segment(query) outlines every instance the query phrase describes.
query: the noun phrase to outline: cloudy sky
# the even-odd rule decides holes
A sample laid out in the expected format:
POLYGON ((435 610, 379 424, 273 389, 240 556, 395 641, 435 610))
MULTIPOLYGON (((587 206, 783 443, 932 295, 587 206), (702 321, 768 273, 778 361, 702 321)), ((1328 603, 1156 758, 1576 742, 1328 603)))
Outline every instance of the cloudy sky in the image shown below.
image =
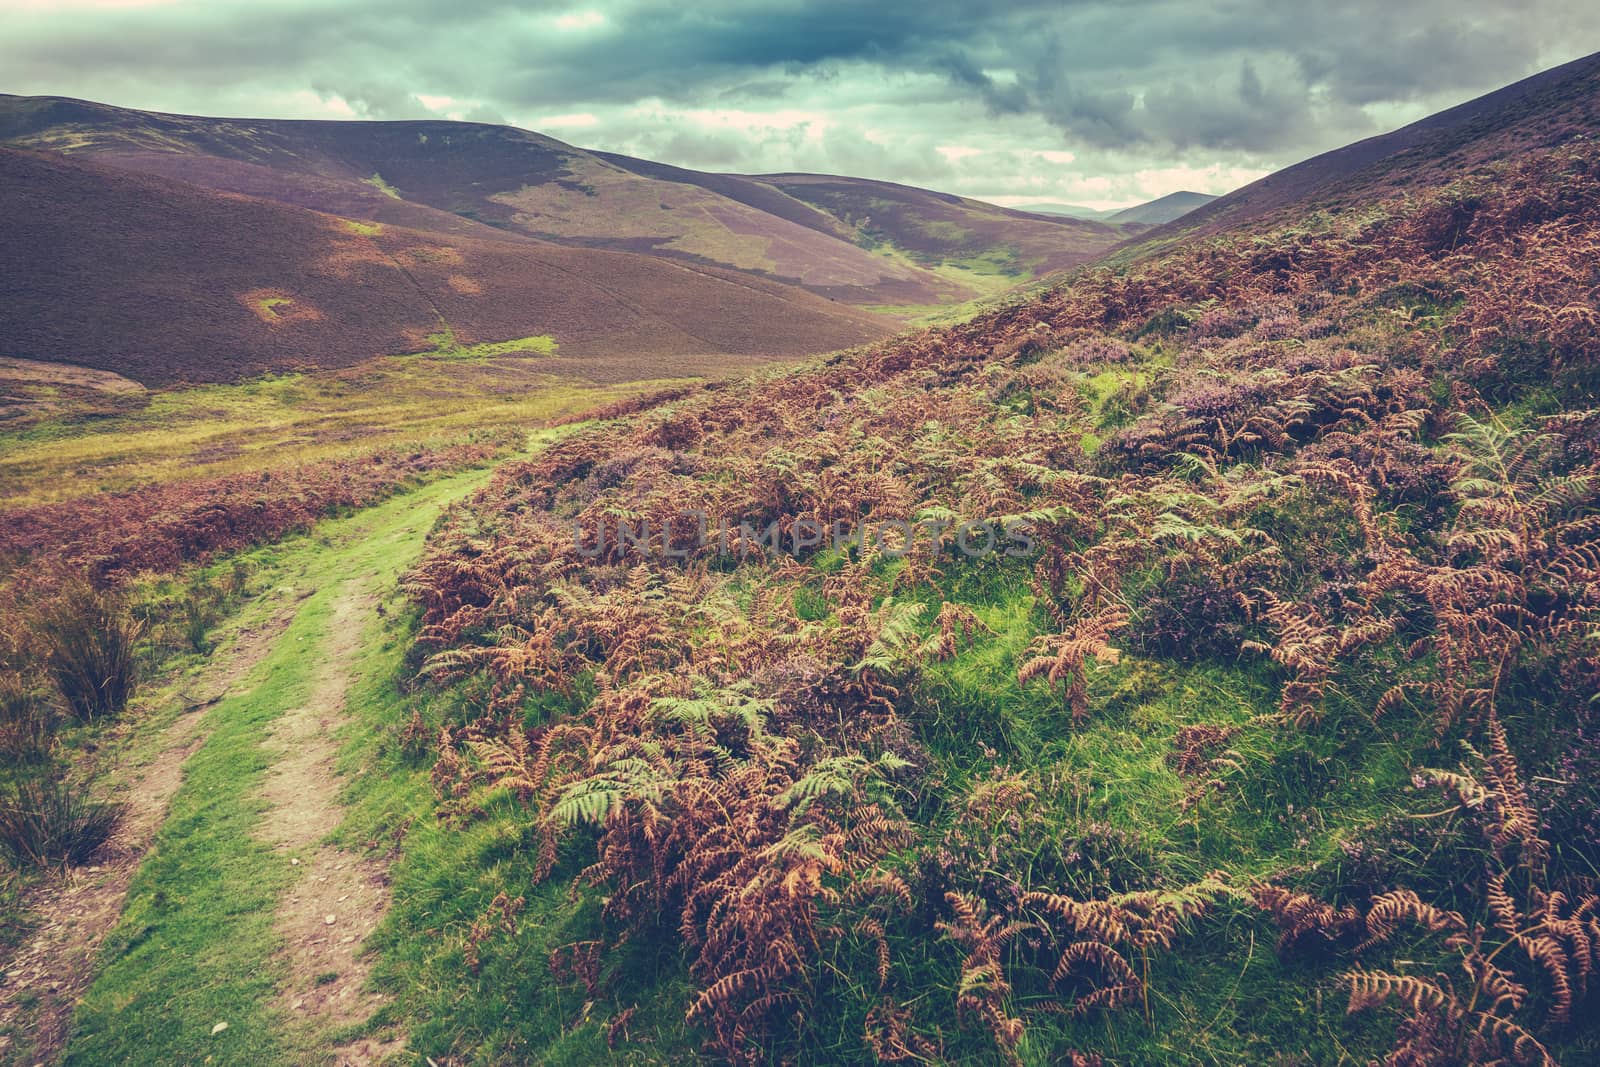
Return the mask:
POLYGON ((836 172, 901 181, 1016 205, 1052 202, 1118 207, 1185 188, 1218 194, 1301 158, 1402 124, 1550 66, 1600 49, 1600 5, 1584 0, 1352 0, 1335 4, 1271 0, 1052 0, 785 0, 581 0, 552 4, 459 0, 0 0, 0 92, 75 96, 148 109, 243 117, 457 118, 513 123, 573 142, 707 170, 836 172))

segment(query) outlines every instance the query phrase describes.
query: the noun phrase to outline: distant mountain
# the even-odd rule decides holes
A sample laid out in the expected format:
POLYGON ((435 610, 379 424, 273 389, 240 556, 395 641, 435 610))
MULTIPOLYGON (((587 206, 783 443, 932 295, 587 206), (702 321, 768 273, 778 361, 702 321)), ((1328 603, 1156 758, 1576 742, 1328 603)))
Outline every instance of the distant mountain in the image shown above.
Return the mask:
POLYGON ((1142 204, 1117 211, 1105 216, 1104 221, 1114 225, 1138 224, 1158 225, 1172 221, 1217 199, 1215 196, 1189 191, 1179 191, 1142 204))
POLYGON ((1050 203, 1028 205, 1026 210, 1035 214, 1057 215, 1121 226, 1132 224, 1148 226, 1169 222, 1216 199, 1211 195, 1187 191, 1180 191, 1148 202, 1121 209, 1096 209, 1075 205, 1050 203))
POLYGON ((1097 223, 1000 207, 984 202, 884 181, 816 174, 769 174, 757 179, 845 224, 855 242, 873 249, 891 249, 922 265, 951 266, 988 274, 1003 274, 1020 280, 1086 262, 1104 250, 1117 232, 1097 223))
POLYGON ((711 356, 795 357, 849 346, 890 333, 894 322, 789 286, 720 268, 619 251, 568 247, 505 233, 430 209, 398 205, 394 222, 360 222, 276 201, 214 191, 85 159, 0 148, 0 339, 3 355, 108 369, 147 384, 224 380, 302 366, 346 366, 377 355, 460 349, 477 343, 504 342, 503 351, 516 353, 520 339, 549 336, 559 345, 554 355, 538 355, 551 368, 595 378, 640 379, 690 372, 711 356))
POLYGON ((1121 209, 1095 209, 1078 205, 1055 203, 1045 203, 1043 204, 1031 204, 1022 209, 1035 214, 1056 215, 1090 221, 1103 221, 1121 209))
POLYGON ((637 252, 681 262, 715 266, 794 285, 833 299, 861 305, 932 305, 957 302, 1089 260, 1125 236, 1104 224, 999 208, 972 200, 888 183, 824 176, 710 174, 578 147, 518 128, 463 122, 353 122, 218 119, 151 113, 62 98, 0 96, 0 143, 93 158, 96 162, 365 220, 465 237, 532 238, 571 246, 637 252))

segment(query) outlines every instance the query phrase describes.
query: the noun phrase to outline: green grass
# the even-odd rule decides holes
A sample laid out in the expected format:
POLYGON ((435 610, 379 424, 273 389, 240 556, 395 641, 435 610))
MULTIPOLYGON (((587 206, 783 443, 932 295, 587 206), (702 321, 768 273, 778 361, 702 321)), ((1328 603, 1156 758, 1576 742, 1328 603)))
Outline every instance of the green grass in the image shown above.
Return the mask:
POLYGON ((363 183, 371 186, 390 198, 401 199, 401 195, 397 189, 387 181, 379 173, 375 173, 369 177, 361 180, 363 183))
MULTIPOLYGON (((1070 893, 1104 891, 1103 876, 1061 861, 1055 841, 1112 833, 1108 862, 1135 886, 1187 884, 1221 869, 1235 886, 1287 872, 1339 868, 1344 842, 1365 838, 1372 827, 1412 806, 1410 755, 1435 745, 1430 726, 1417 721, 1374 736, 1369 723, 1335 702, 1316 731, 1294 731, 1268 720, 1277 706, 1277 680, 1270 664, 1183 663, 1125 655, 1117 666, 1090 666, 1090 714, 1076 725, 1058 693, 1039 680, 1020 687, 1015 677, 1033 635, 1048 628, 1021 566, 987 563, 949 567, 939 590, 926 593, 922 633, 944 599, 969 604, 990 632, 976 637, 948 661, 926 663, 910 685, 902 710, 933 762, 919 778, 935 785, 915 814, 926 836, 943 833, 956 799, 1000 764, 1044 786, 1035 816, 1046 826, 1027 870, 1036 887, 1070 893), (1195 723, 1227 724, 1239 729, 1229 744, 1249 770, 1222 772, 1222 788, 1198 791, 1167 760, 1179 729, 1195 723)), ((1228 902, 1192 926, 1174 950, 1149 957, 1149 1005, 1082 1021, 1035 1015, 1019 1053, 1024 1064, 1058 1064, 1069 1048, 1094 1048, 1122 1067, 1197 1064, 1362 1062, 1382 1053, 1387 1024, 1376 1014, 1347 1019, 1338 971, 1278 959, 1274 923, 1256 909, 1228 902)), ((849 986, 820 999, 796 1058, 807 1064, 871 1062, 858 1036, 873 990, 849 986)), ((891 941, 897 987, 953 997, 959 957, 946 943, 921 935, 891 941)), ((993 1044, 980 1027, 963 1029, 944 1052, 951 1063, 996 1063, 993 1044)), ((869 973, 847 944, 823 969, 841 974, 869 973)), ((932 1002, 922 1010, 935 1019, 946 1008, 932 1002)))
POLYGON ((953 324, 963 322, 992 307, 998 298, 1033 280, 1036 276, 1030 268, 1020 263, 1010 249, 991 250, 980 255, 959 259, 945 259, 935 263, 921 262, 888 244, 875 249, 878 254, 900 263, 933 273, 973 295, 964 301, 927 304, 890 305, 868 305, 864 309, 897 318, 907 325, 920 327, 953 324))
POLYGON ((453 331, 448 326, 440 332, 429 335, 428 340, 435 348, 418 354, 431 358, 482 362, 497 356, 524 355, 554 355, 557 348, 556 340, 550 335, 538 335, 508 340, 464 345, 458 342, 453 331))
POLYGON ((554 347, 543 337, 472 346, 445 359, 382 358, 345 370, 273 375, 233 384, 178 387, 156 391, 79 398, 36 421, 0 428, 0 494, 10 506, 26 506, 161 481, 226 475, 338 457, 403 442, 439 441, 499 427, 533 425, 665 385, 661 380, 604 386, 541 372, 538 360, 505 354, 515 351, 548 354, 554 347))
POLYGON ((271 295, 257 298, 251 301, 251 306, 265 319, 272 321, 281 317, 278 309, 292 306, 294 302, 292 298, 284 296, 271 295))
MULTIPOLYGON (((184 785, 173 801, 168 817, 132 885, 121 920, 102 948, 103 969, 77 1012, 75 1036, 65 1061, 70 1064, 195 1060, 214 1055, 257 1062, 281 1061, 287 1052, 278 1033, 283 1021, 269 1006, 275 986, 273 915, 278 897, 291 882, 291 868, 252 834, 263 811, 257 791, 269 761, 261 746, 272 719, 308 692, 311 662, 288 663, 276 655, 255 674, 261 683, 247 696, 224 701, 208 716, 209 740, 186 764, 184 785), (226 1033, 211 1036, 214 1023, 229 1022, 226 1033)), ((326 624, 326 604, 305 607, 285 635, 287 642, 304 641, 326 624)))

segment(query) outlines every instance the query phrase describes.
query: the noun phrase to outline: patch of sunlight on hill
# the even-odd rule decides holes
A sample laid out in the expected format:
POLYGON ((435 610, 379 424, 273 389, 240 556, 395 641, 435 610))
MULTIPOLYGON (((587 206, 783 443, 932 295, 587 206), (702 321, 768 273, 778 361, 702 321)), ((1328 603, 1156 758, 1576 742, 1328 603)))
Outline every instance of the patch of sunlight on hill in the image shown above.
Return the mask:
POLYGON ((541 372, 536 361, 508 353, 552 352, 554 343, 539 337, 454 348, 442 358, 384 357, 345 370, 284 374, 224 385, 186 386, 140 393, 86 393, 64 396, 57 386, 8 379, 0 366, 0 391, 36 401, 40 415, 14 414, 0 428, 0 499, 8 506, 27 506, 162 481, 217 476, 324 459, 394 443, 457 438, 465 432, 537 425, 621 398, 662 388, 662 380, 603 385, 541 372))

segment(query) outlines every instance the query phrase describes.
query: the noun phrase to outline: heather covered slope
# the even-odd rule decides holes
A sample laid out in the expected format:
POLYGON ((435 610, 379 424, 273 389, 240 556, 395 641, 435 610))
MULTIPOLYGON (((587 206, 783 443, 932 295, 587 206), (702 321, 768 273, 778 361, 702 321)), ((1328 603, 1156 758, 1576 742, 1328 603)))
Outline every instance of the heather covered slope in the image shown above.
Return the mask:
POLYGON ((402 859, 397 892, 452 900, 459 937, 423 951, 403 947, 446 920, 424 906, 397 909, 381 969, 424 1027, 415 1046, 595 1062, 620 1055, 754 1062, 1589 1064, 1600 1055, 1600 800, 1594 744, 1600 671, 1600 152, 1585 138, 1442 178, 1418 166, 1401 194, 1189 243, 1123 270, 1095 269, 1036 299, 762 380, 726 386, 587 430, 500 475, 448 521, 410 583, 423 617, 417 657, 435 690, 392 716, 395 735, 430 743, 440 831, 425 831, 432 871, 402 859), (969 554, 956 537, 962 523, 1029 524, 1032 552, 969 554), (815 525, 921 522, 908 552, 892 524, 860 546, 809 545, 815 525), (661 554, 662 530, 692 545, 698 512, 734 527, 681 560, 661 554), (775 530, 790 552, 756 545, 740 524, 775 530), (649 551, 616 536, 619 522, 652 530, 649 551))
POLYGON ((176 381, 223 381, 291 367, 343 367, 379 355, 424 352, 486 354, 485 344, 550 360, 552 370, 590 369, 601 380, 657 378, 696 371, 703 356, 792 357, 849 346, 888 333, 889 322, 795 289, 729 272, 625 253, 568 248, 527 239, 492 239, 357 222, 267 200, 220 194, 191 185, 50 154, 0 149, 0 184, 7 194, 0 218, 0 288, 8 295, 0 310, 5 355, 107 369, 150 385, 176 381))
POLYGON ((803 202, 815 205, 851 228, 857 241, 892 246, 924 265, 959 264, 1008 271, 1018 278, 1034 276, 1084 263, 1106 247, 1107 229, 1097 224, 1009 209, 962 197, 883 181, 814 174, 773 174, 758 179, 803 202))
POLYGON ((957 303, 1089 258, 1117 242, 1120 231, 1096 223, 1013 212, 957 197, 854 179, 829 179, 844 193, 823 199, 808 194, 812 179, 797 175, 793 181, 698 172, 609 153, 592 152, 513 127, 459 122, 352 122, 213 119, 142 112, 75 100, 0 96, 0 143, 94 157, 105 163, 362 219, 478 237, 482 227, 584 247, 624 250, 721 267, 800 286, 814 293, 854 304, 907 306, 957 303))

